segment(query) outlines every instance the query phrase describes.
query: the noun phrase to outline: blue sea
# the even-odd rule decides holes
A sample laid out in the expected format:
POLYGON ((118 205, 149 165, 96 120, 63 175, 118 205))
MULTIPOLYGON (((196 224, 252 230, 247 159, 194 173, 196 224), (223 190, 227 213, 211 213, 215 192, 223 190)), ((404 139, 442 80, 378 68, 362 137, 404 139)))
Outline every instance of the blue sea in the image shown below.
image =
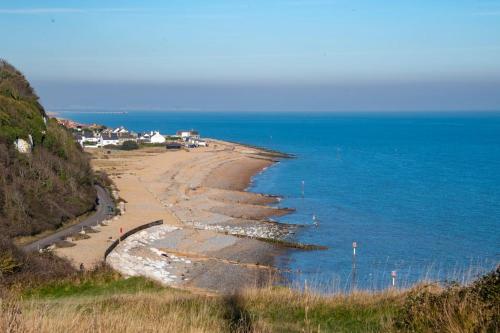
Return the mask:
POLYGON ((135 131, 158 130, 166 134, 182 129, 197 129, 204 136, 261 146, 297 155, 294 159, 284 160, 256 176, 251 187, 252 191, 284 196, 279 206, 296 208, 295 212, 278 220, 302 225, 295 236, 296 241, 329 246, 325 251, 291 251, 278 259, 278 265, 287 270, 290 283, 299 286, 307 284, 325 291, 345 290, 352 288, 381 289, 391 285, 391 272, 396 270, 396 286, 407 286, 424 279, 443 281, 465 281, 495 267, 500 261, 500 113, 209 113, 149 112, 137 111, 124 114, 65 112, 61 116, 85 123, 99 123, 114 127, 122 125, 135 131), (357 242, 356 258, 353 258, 352 242, 357 242), (318 227, 313 225, 313 214, 319 223, 318 227))

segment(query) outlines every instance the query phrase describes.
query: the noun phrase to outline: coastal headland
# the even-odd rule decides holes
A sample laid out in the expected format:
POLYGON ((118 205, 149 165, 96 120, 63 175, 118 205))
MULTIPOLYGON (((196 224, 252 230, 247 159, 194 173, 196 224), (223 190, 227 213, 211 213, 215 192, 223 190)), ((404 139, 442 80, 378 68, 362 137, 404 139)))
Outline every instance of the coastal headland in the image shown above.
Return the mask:
POLYGON ((74 241, 76 246, 55 249, 58 254, 69 259, 77 266, 91 267, 103 260, 103 254, 113 241, 126 231, 155 220, 163 220, 164 224, 138 232, 119 244, 107 258, 107 262, 115 269, 128 276, 143 275, 167 285, 184 288, 231 292, 246 286, 257 286, 278 277, 277 271, 273 266, 275 256, 286 250, 286 241, 296 231, 296 226, 273 222, 270 217, 288 214, 291 209, 275 207, 280 198, 268 195, 246 192, 253 176, 287 156, 279 153, 217 140, 210 140, 210 146, 187 150, 168 151, 161 147, 152 147, 131 151, 96 149, 90 150, 93 168, 98 171, 105 171, 111 178, 116 188, 114 195, 122 204, 121 214, 95 227, 89 238, 74 241))

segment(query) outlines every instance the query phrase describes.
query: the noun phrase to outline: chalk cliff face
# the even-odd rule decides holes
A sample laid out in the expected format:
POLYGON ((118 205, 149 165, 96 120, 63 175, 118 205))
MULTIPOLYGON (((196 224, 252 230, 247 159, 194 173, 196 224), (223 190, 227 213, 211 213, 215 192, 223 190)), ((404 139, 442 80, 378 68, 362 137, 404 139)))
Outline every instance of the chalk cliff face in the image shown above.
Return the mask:
POLYGON ((32 87, 22 74, 6 61, 0 60, 0 234, 9 237, 28 235, 55 228, 63 222, 92 208, 95 200, 92 171, 88 159, 66 130, 53 119, 49 119, 32 87))

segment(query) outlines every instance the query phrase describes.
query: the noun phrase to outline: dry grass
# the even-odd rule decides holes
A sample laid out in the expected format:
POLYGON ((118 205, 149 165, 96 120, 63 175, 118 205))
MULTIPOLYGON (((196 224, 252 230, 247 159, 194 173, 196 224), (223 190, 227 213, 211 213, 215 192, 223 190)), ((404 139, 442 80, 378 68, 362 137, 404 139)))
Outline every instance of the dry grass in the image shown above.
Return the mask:
POLYGON ((132 294, 127 294, 122 290, 109 294, 101 291, 95 295, 82 293, 90 289, 84 288, 72 290, 71 286, 59 283, 53 286, 43 287, 22 297, 18 296, 0 304, 0 331, 13 332, 335 332, 385 332, 392 327, 392 315, 396 308, 395 304, 401 304, 401 293, 394 291, 371 295, 363 293, 330 297, 326 297, 311 293, 302 293, 286 288, 268 288, 248 290, 239 295, 227 296, 213 296, 197 295, 189 292, 171 289, 140 290, 132 294))
POLYGON ((209 301, 203 301, 194 296, 179 295, 169 292, 164 292, 157 294, 120 295, 102 298, 78 299, 71 298, 47 301, 32 301, 10 304, 2 315, 0 326, 0 331, 13 332, 222 332, 226 331, 225 324, 221 319, 222 315, 209 301))
POLYGON ((445 288, 435 285, 421 285, 409 290, 394 289, 378 292, 358 292, 326 296, 307 291, 303 292, 283 287, 269 287, 245 290, 240 295, 224 296, 199 295, 190 292, 161 287, 143 278, 123 279, 116 273, 104 267, 100 270, 37 286, 2 300, 0 294, 0 332, 260 332, 499 332, 500 305, 499 286, 499 270, 491 273, 468 286, 455 285, 445 288))

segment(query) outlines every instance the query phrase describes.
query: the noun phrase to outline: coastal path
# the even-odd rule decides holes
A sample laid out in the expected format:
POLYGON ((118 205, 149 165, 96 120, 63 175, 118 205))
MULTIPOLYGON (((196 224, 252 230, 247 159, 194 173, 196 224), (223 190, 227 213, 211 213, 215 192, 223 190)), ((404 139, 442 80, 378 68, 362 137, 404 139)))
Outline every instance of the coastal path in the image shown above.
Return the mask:
POLYGON ((109 211, 109 207, 114 207, 114 203, 108 192, 100 186, 96 185, 95 187, 97 192, 98 203, 96 207, 96 211, 90 216, 79 223, 63 229, 27 245, 23 247, 23 250, 27 252, 35 251, 55 243, 69 236, 79 232, 84 227, 94 226, 108 217, 109 211))

